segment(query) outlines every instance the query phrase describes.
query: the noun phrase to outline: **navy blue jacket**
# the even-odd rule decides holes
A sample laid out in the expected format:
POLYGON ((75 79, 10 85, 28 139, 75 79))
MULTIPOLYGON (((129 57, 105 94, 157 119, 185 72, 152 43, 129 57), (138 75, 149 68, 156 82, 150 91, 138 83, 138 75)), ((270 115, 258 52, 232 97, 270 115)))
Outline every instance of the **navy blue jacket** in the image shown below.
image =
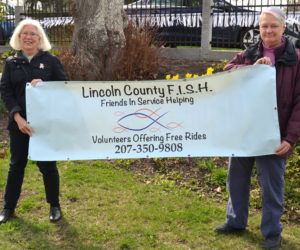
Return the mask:
POLYGON ((63 81, 68 80, 62 66, 58 58, 45 51, 40 51, 29 61, 20 50, 15 55, 7 58, 3 73, 2 75, 0 87, 1 97, 8 110, 9 114, 9 120, 8 129, 18 129, 17 125, 13 118, 13 114, 18 111, 22 117, 26 118, 26 108, 25 93, 26 83, 30 82, 34 79, 41 79, 44 81, 63 81))

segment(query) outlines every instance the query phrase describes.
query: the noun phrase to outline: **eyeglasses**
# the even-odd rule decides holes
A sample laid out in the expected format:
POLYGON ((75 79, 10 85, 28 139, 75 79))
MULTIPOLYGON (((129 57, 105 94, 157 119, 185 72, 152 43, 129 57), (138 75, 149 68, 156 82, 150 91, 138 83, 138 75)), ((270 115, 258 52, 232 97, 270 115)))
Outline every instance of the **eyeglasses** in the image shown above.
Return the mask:
POLYGON ((34 33, 23 32, 22 34, 21 32, 21 36, 25 37, 28 36, 32 38, 39 36, 38 34, 34 33))

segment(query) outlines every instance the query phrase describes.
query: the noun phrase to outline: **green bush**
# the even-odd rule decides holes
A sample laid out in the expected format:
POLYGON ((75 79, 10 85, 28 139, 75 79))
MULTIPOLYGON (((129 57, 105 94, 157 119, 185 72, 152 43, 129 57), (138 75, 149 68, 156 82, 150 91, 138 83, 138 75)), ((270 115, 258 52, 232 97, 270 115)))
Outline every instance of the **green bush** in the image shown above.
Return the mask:
MULTIPOLYGON (((284 207, 285 211, 284 215, 284 219, 288 219, 297 220, 297 218, 300 218, 300 141, 299 139, 295 146, 295 150, 294 154, 289 157, 287 162, 285 174, 285 197, 284 199, 285 203, 284 207)), ((251 190, 251 199, 250 203, 252 207, 258 208, 262 208, 261 199, 261 191, 257 177, 254 173, 251 180, 252 189, 251 190)))
POLYGON ((67 48, 63 49, 59 52, 58 56, 63 66, 69 80, 98 80, 111 81, 144 80, 151 80, 156 79, 165 59, 160 56, 161 49, 152 50, 153 46, 160 46, 156 40, 157 30, 149 25, 137 28, 130 22, 124 31, 126 42, 123 49, 115 48, 111 43, 109 47, 109 56, 102 53, 103 49, 99 44, 99 55, 95 56, 95 60, 92 64, 88 59, 82 62, 74 55, 73 50, 67 48), (99 65, 99 72, 91 72, 90 68, 94 68, 94 65, 99 65), (115 58, 119 58, 116 61, 115 58))
POLYGON ((201 160, 196 159, 196 163, 200 171, 201 170, 205 169, 208 170, 210 172, 212 172, 213 169, 217 167, 214 165, 214 161, 213 158, 210 158, 209 161, 205 160, 204 159, 200 161, 201 160))
POLYGON ((300 139, 296 142, 295 147, 295 151, 299 153, 300 153, 300 139))
POLYGON ((214 184, 218 186, 224 187, 226 186, 227 176, 227 168, 223 167, 219 168, 217 168, 212 170, 211 175, 211 184, 214 184))
POLYGON ((300 218, 300 141, 299 139, 296 145, 294 154, 289 157, 286 168, 285 177, 285 182, 286 186, 285 191, 285 204, 289 207, 288 212, 288 217, 296 218, 300 218))
POLYGON ((5 112, 6 110, 6 108, 1 98, 0 99, 0 112, 5 112))
POLYGON ((8 50, 3 53, 2 52, 1 58, 6 59, 6 58, 15 54, 15 51, 11 49, 8 50))

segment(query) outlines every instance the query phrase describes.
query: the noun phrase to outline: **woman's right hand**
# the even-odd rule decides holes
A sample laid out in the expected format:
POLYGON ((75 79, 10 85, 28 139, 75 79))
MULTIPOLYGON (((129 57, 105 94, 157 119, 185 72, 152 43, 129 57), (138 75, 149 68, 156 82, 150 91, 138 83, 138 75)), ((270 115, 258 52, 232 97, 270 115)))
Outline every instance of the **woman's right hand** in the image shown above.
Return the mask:
POLYGON ((33 79, 31 82, 31 86, 36 87, 36 85, 38 82, 42 82, 44 80, 40 79, 33 79))
POLYGON ((25 119, 18 113, 20 112, 16 112, 14 115, 14 119, 16 122, 20 131, 25 134, 29 134, 27 135, 32 136, 32 133, 34 133, 34 131, 29 125, 25 119))

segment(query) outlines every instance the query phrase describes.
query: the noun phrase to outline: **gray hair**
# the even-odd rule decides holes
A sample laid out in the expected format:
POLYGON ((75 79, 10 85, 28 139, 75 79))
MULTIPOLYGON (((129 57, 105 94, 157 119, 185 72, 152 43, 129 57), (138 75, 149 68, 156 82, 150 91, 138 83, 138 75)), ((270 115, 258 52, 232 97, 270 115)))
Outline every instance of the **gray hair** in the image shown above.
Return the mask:
MULTIPOLYGON (((269 7, 265 9, 261 12, 261 16, 262 15, 266 13, 273 15, 282 25, 283 26, 284 26, 286 22, 286 18, 285 14, 282 9, 279 8, 274 6, 270 6, 272 7, 269 7)), ((260 21, 261 17, 259 20, 259 23, 260 25, 260 21)))
POLYGON ((37 29, 38 34, 40 38, 40 42, 39 47, 40 50, 47 51, 51 49, 51 45, 47 36, 41 25, 37 20, 29 19, 25 19, 20 22, 15 29, 12 36, 10 40, 10 45, 13 49, 17 50, 21 50, 20 38, 20 34, 25 25, 32 25, 36 27, 37 29))

